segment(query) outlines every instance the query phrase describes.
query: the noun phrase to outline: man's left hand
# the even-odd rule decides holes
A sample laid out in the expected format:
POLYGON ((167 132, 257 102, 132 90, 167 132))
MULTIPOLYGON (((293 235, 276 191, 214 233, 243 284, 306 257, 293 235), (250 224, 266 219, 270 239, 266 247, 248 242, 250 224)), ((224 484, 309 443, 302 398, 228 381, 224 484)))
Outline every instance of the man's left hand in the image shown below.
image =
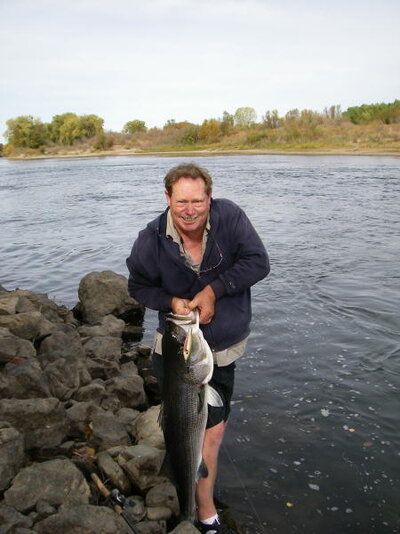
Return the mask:
POLYGON ((199 313, 199 322, 202 324, 206 324, 210 323, 215 313, 215 303, 216 299, 215 294, 212 288, 208 284, 203 290, 196 294, 194 298, 188 303, 188 307, 192 310, 198 307, 199 313))

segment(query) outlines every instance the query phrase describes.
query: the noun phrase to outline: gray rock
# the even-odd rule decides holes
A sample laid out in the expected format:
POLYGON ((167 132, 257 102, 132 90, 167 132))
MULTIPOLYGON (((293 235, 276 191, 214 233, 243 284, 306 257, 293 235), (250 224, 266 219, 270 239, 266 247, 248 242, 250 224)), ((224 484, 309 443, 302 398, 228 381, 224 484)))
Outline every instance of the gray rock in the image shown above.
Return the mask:
POLYGON ((107 413, 103 414, 97 414, 93 416, 91 424, 92 434, 89 440, 90 445, 101 450, 106 450, 117 445, 126 445, 130 444, 130 438, 123 424, 118 421, 112 413, 107 413))
POLYGON ((102 506, 86 505, 80 505, 73 507, 63 507, 54 515, 35 524, 35 528, 38 534, 121 534, 132 534, 122 517, 120 516, 110 508, 102 506))
POLYGON ((17 528, 29 528, 32 526, 33 522, 32 518, 24 515, 19 512, 14 508, 4 503, 4 500, 0 505, 0 533, 3 534, 14 533, 17 528))
POLYGON ((136 420, 139 416, 141 412, 130 408, 121 408, 116 414, 118 421, 122 423, 128 432, 132 437, 135 442, 136 439, 136 420))
POLYGON ((146 444, 159 449, 165 449, 165 443, 163 433, 159 423, 160 406, 153 406, 144 412, 142 412, 136 420, 136 428, 135 433, 138 443, 142 444, 146 444))
POLYGON ((146 495, 145 502, 147 507, 165 507, 169 509, 175 516, 179 516, 179 503, 175 486, 169 481, 166 481, 151 488, 146 495))
POLYGON ((43 373, 37 358, 29 358, 23 360, 15 359, 9 362, 4 369, 4 373, 8 380, 8 388, 5 397, 12 398, 26 399, 36 397, 46 398, 52 396, 50 391, 48 382, 46 377, 43 373))
POLYGON ((118 398, 122 406, 130 408, 137 408, 143 406, 146 402, 146 398, 143 379, 137 375, 131 376, 117 376, 106 381, 106 389, 109 394, 118 398))
POLYGON ((58 399, 53 398, 41 399, 4 399, 0 400, 0 418, 7 421, 21 433, 25 436, 25 449, 29 449, 34 447, 51 446, 59 445, 64 439, 67 433, 68 427, 68 423, 65 409, 58 399))
POLYGON ((43 316, 49 321, 53 323, 63 322, 70 317, 70 311, 64 306, 59 306, 45 294, 40 294, 25 290, 17 290, 12 293, 19 297, 17 308, 18 313, 30 311, 40 311, 43 316))
POLYGON ((20 338, 11 333, 9 329, 0 327, 0 365, 16 358, 27 358, 32 357, 36 355, 36 351, 33 345, 30 341, 20 338))
POLYGON ((124 494, 129 494, 131 490, 131 484, 128 478, 120 466, 113 459, 109 453, 105 452, 101 452, 97 454, 97 462, 100 469, 106 476, 110 480, 112 485, 116 487, 124 494))
POLYGON ((91 377, 87 368, 84 360, 78 357, 71 357, 65 358, 60 358, 57 360, 48 364, 44 371, 44 376, 46 377, 52 396, 56 397, 63 401, 70 399, 78 390, 81 386, 85 386, 91 381, 91 377))
POLYGON ((57 512, 56 508, 49 503, 45 500, 41 499, 39 499, 36 504, 36 511, 38 515, 38 520, 44 519, 56 513, 57 512))
POLYGON ((12 315, 0 315, 0 327, 7 328, 15 335, 21 338, 33 341, 39 336, 40 330, 40 324, 42 320, 42 316, 40 312, 36 311, 25 313, 20 313, 12 315))
POLYGON ((165 534, 166 532, 166 525, 164 521, 143 521, 134 526, 140 534, 165 534))
POLYGON ((129 497, 128 501, 129 505, 129 513, 136 522, 142 521, 146 515, 146 509, 143 497, 135 495, 129 497))
POLYGON ((67 359, 71 357, 75 359, 84 359, 85 353, 79 334, 73 326, 69 325, 63 325, 53 331, 41 342, 38 353, 38 357, 44 369, 48 364, 61 358, 63 359, 67 359))
POLYGON ((91 338, 84 344, 84 348, 87 356, 94 360, 109 361, 119 361, 121 354, 122 341, 119 338, 107 336, 103 336, 101 337, 95 337, 91 338))
POLYGON ((129 447, 129 453, 132 457, 127 461, 122 461, 118 457, 118 462, 127 474, 131 481, 142 491, 148 490, 152 487, 165 481, 164 477, 158 476, 165 456, 165 452, 150 446, 144 445, 137 445, 135 446, 129 447))
POLYGON ((133 298, 129 296, 127 285, 127 278, 123 276, 110 271, 88 273, 81 281, 78 293, 79 294, 80 306, 84 322, 95 324, 101 320, 105 315, 112 314, 118 317, 133 311, 139 312, 143 318, 143 309, 133 298))
POLYGON ((147 519, 151 521, 167 520, 171 518, 172 516, 172 512, 170 508, 159 506, 161 507, 148 507, 147 510, 147 519))
POLYGON ((87 504, 90 496, 90 489, 88 484, 79 469, 69 460, 56 459, 45 462, 33 464, 21 470, 13 480, 11 488, 4 493, 5 503, 21 512, 25 512, 33 509, 37 504, 39 500, 43 500, 53 506, 57 506, 63 504, 70 505, 87 504))
POLYGON ((24 437, 14 428, 10 427, 8 423, 0 423, 0 491, 4 490, 8 487, 10 482, 18 472, 24 462, 24 437))
POLYGON ((90 325, 83 325, 77 329, 81 337, 121 337, 123 331, 125 327, 125 323, 123 320, 119 319, 112 315, 107 315, 101 319, 100 323, 92 326, 90 325))
POLYGON ((198 534, 199 530, 191 523, 187 521, 183 521, 173 530, 172 530, 170 534, 198 534))
POLYGON ((87 385, 80 388, 73 396, 74 400, 81 402, 90 401, 96 402, 99 406, 103 398, 107 395, 105 386, 105 382, 101 379, 94 379, 91 383, 87 385))
POLYGON ((75 438, 86 440, 92 431, 89 425, 95 415, 104 413, 104 410, 99 405, 94 402, 74 402, 74 404, 65 411, 69 422, 69 435, 75 438))

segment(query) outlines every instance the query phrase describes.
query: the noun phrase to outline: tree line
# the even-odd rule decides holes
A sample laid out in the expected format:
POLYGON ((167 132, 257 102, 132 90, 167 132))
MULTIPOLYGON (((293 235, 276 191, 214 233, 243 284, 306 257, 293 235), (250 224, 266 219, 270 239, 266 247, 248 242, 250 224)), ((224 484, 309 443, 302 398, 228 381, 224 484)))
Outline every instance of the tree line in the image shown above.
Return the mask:
POLYGON ((9 119, 7 123, 5 155, 12 154, 13 149, 34 149, 44 153, 48 147, 70 147, 85 143, 90 145, 93 150, 103 150, 111 147, 115 144, 146 150, 150 147, 161 149, 218 144, 224 143, 228 145, 262 146, 268 144, 283 144, 309 142, 327 135, 323 127, 347 123, 355 125, 366 125, 375 123, 388 124, 400 123, 400 100, 396 100, 392 103, 368 104, 348 108, 344 113, 338 105, 327 107, 321 112, 294 109, 287 112, 284 116, 280 116, 277 110, 266 111, 258 122, 256 113, 253 107, 240 107, 233 113, 223 112, 222 117, 205 119, 200 125, 186 121, 177 122, 173 119, 168 120, 162 128, 147 128, 145 121, 134 119, 125 123, 121 132, 104 132, 104 119, 94 114, 80 116, 71 112, 55 115, 50 123, 44 123, 38 118, 28 115, 9 119))

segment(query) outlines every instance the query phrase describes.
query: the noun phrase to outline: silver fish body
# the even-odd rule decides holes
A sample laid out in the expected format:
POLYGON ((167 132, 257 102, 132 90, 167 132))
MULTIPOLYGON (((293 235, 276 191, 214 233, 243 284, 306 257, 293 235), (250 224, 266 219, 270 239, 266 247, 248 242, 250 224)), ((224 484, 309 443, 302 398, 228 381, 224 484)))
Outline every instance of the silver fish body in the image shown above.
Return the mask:
POLYGON ((194 521, 195 512, 195 491, 198 478, 207 474, 202 460, 202 449, 207 418, 208 383, 213 371, 213 359, 211 351, 203 336, 198 324, 198 317, 194 314, 190 316, 178 316, 171 314, 167 316, 166 329, 162 342, 163 366, 162 397, 162 424, 169 463, 177 490, 182 520, 194 521))

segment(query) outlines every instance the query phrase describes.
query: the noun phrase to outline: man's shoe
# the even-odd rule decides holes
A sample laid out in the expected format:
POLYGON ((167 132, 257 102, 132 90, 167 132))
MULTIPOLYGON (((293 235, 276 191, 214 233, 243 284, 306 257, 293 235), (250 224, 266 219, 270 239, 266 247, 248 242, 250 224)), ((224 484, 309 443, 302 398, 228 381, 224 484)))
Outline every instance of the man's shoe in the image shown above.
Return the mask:
POLYGON ((212 525, 207 525, 198 520, 195 524, 195 527, 203 534, 215 533, 222 534, 236 534, 236 532, 229 528, 226 524, 222 522, 221 518, 217 518, 212 525))

